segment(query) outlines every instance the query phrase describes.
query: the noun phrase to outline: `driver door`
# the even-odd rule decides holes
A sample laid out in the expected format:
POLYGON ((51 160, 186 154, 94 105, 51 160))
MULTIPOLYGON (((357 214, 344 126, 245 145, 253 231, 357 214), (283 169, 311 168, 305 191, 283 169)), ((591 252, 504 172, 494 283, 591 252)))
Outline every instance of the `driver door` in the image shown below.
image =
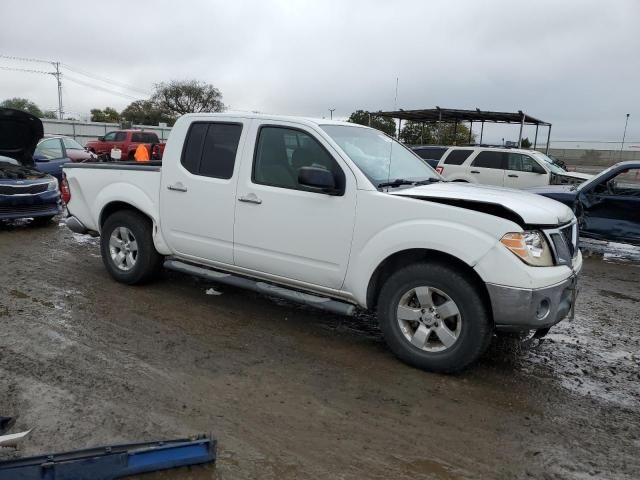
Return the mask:
POLYGON ((588 192, 581 194, 583 232, 587 235, 612 241, 622 241, 636 243, 640 243, 640 168, 631 168, 622 171, 596 185, 588 192))
POLYGON ((254 138, 253 151, 247 152, 238 183, 234 236, 234 258, 236 266, 267 274, 334 289, 341 289, 349 260, 356 208, 356 188, 354 175, 338 156, 333 154, 333 148, 314 132, 286 122, 278 121, 261 122, 256 120, 251 127, 250 138, 254 138), (312 166, 329 170, 343 187, 341 193, 329 194, 311 190, 298 183, 299 168, 312 166))

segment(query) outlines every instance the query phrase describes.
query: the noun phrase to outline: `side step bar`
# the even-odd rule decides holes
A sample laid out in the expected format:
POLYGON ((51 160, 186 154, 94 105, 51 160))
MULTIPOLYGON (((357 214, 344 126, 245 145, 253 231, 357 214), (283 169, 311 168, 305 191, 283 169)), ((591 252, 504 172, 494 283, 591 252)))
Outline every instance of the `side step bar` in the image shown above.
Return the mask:
POLYGON ((354 305, 325 297, 318 296, 255 280, 194 265, 173 259, 165 260, 164 267, 167 269, 200 277, 217 282, 241 288, 251 290, 263 294, 277 297, 301 304, 310 306, 333 313, 349 316, 354 315, 356 308, 354 305))

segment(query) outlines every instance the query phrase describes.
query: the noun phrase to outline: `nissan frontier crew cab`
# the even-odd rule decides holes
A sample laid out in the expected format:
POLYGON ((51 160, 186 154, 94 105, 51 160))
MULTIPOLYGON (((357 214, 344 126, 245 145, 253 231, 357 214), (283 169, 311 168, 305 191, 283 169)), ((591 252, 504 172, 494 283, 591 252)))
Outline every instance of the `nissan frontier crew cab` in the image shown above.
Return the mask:
POLYGON ((400 359, 419 368, 440 372, 457 372, 475 361, 486 349, 494 331, 545 331, 572 312, 582 258, 577 246, 577 225, 572 210, 559 202, 529 193, 494 187, 447 182, 408 148, 375 129, 343 122, 268 115, 262 114, 186 114, 176 122, 166 146, 162 164, 92 163, 65 165, 66 181, 70 191, 68 225, 74 232, 100 235, 103 264, 114 279, 130 285, 149 281, 163 267, 307 304, 336 313, 350 315, 358 308, 376 312, 387 345, 400 359))

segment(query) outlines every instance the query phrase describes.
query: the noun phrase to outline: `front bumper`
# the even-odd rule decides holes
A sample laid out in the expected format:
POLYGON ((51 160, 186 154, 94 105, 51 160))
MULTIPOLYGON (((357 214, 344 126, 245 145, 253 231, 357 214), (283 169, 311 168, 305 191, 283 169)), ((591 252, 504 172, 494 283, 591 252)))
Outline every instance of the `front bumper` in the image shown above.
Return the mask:
POLYGON ((556 324, 572 313, 577 293, 577 284, 578 272, 574 272, 570 277, 563 281, 554 285, 537 289, 525 289, 487 283, 487 287, 491 301, 494 322, 496 329, 509 331, 534 330, 548 328, 556 324))
POLYGON ((57 215, 63 212, 63 208, 59 193, 56 191, 50 191, 39 194, 29 195, 0 195, 0 220, 11 220, 13 219, 43 217, 57 215))

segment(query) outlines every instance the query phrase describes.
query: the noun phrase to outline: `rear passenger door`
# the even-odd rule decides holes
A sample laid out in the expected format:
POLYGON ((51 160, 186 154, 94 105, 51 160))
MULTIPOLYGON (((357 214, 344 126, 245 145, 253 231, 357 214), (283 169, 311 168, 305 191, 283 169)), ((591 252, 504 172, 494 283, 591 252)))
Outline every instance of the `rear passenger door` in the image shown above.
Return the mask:
POLYGON ((549 184, 549 174, 535 159, 528 155, 512 152, 507 152, 507 168, 505 173, 504 182, 505 187, 521 189, 547 185, 549 184))
POLYGON ((248 123, 246 119, 225 118, 225 121, 196 121, 189 126, 180 158, 163 162, 160 198, 162 218, 161 227, 164 238, 172 249, 180 256, 211 263, 233 264, 233 231, 236 202, 237 170, 248 123))
POLYGON ((481 151, 472 161, 468 168, 468 172, 471 178, 482 184, 487 185, 504 186, 504 173, 506 157, 506 153, 498 151, 481 151))

